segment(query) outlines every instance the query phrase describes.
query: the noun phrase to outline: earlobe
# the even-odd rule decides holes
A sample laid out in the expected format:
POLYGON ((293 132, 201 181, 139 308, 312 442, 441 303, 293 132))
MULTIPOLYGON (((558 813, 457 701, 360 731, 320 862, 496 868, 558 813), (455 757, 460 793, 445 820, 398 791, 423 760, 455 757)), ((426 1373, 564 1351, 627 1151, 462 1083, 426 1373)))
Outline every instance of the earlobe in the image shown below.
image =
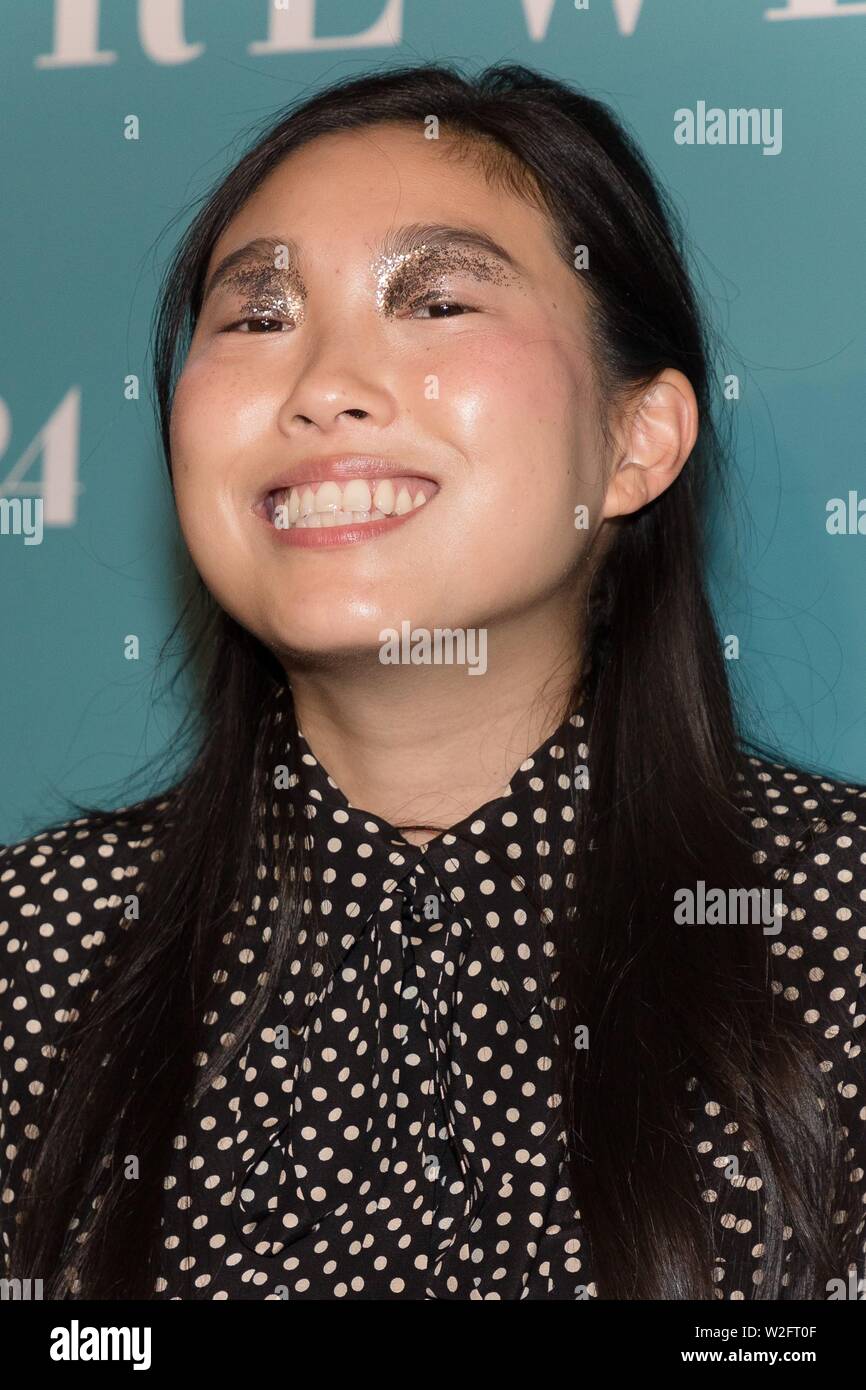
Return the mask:
POLYGON ((630 514, 638 510, 651 500, 651 496, 642 466, 636 459, 624 459, 619 463, 607 489, 602 515, 607 519, 630 514))

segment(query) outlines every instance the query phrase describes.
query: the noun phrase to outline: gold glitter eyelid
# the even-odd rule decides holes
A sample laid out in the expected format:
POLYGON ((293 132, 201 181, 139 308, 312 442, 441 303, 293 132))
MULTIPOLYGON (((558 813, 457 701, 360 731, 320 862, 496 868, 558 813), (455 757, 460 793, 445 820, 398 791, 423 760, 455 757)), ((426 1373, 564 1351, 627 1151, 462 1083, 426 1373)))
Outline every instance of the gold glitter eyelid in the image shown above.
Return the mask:
POLYGON ((299 275, 291 270, 279 268, 272 265, 244 267, 229 277, 228 285, 237 289, 247 298, 240 308, 241 314, 251 314, 257 311, 278 313, 290 316, 298 323, 302 321, 304 313, 303 285, 299 275), (280 288, 275 292, 275 285, 280 288))
POLYGON ((376 297, 378 310, 387 314, 393 313, 398 298, 409 298, 419 290, 425 278, 429 277, 431 269, 429 262, 433 260, 437 276, 469 270, 478 277, 497 284, 505 284, 509 277, 505 269, 481 253, 471 253, 456 247, 444 247, 423 243, 409 252, 379 256, 373 264, 377 280, 376 297))
POLYGON ((240 313, 247 315, 259 313, 262 317, 266 317, 268 313, 280 314, 292 317, 297 323, 303 319, 303 303, 299 298, 292 299, 284 295, 262 295, 248 301, 240 306, 240 313))
MULTIPOLYGON (((408 252, 391 255, 383 254, 377 257, 373 267, 376 278, 376 301, 378 310, 388 315, 393 314, 399 302, 410 298, 418 292, 434 270, 437 278, 468 271, 477 278, 496 284, 505 284, 511 278, 507 270, 490 257, 456 247, 445 247, 423 243, 408 252)), ((269 264, 239 268, 226 282, 246 296, 240 312, 248 314, 258 311, 287 314, 300 324, 304 315, 304 285, 296 270, 279 268, 269 264), (275 284, 280 286, 279 293, 274 292, 275 284)))

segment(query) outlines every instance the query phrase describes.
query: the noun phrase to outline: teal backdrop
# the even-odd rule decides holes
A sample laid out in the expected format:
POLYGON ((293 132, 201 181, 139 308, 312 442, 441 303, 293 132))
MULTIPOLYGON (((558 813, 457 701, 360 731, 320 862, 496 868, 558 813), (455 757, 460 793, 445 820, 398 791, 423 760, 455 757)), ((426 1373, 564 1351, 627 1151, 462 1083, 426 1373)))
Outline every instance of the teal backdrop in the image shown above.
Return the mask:
POLYGON ((719 397, 733 431, 732 508, 716 517, 712 587, 731 662, 748 730, 775 741, 793 762, 866 782, 866 469, 864 463, 866 148, 866 4, 850 0, 408 0, 101 0, 3 0, 0 10, 3 128, 2 374, 0 378, 0 470, 2 626, 0 841, 15 841, 66 813, 65 795, 104 805, 122 804, 133 773, 172 743, 189 690, 184 679, 169 687, 173 659, 156 660, 178 612, 181 554, 150 403, 148 333, 159 276, 199 194, 237 157, 254 122, 340 76, 410 62, 453 60, 471 72, 495 60, 525 61, 607 100, 628 123, 683 216, 693 250, 692 268, 724 344, 719 397), (713 113, 752 107, 776 123, 774 140, 683 143, 684 111, 713 113), (124 656, 127 635, 140 638, 139 660, 124 656), (130 115, 138 118, 138 139, 128 139, 130 115), (33 526, 41 498, 42 540, 33 526))

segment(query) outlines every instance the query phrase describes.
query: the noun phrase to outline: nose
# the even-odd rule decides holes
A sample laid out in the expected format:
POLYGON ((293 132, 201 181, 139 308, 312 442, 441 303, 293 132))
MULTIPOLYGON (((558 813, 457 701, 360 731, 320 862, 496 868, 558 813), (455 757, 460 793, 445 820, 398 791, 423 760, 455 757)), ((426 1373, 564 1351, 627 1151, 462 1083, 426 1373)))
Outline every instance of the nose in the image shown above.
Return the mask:
POLYGON ((304 345, 305 355, 289 383, 280 412, 279 424, 284 433, 291 435, 301 429, 317 428, 327 432, 338 427, 343 417, 355 420, 366 420, 381 427, 387 426, 395 418, 397 408, 394 393, 388 382, 388 368, 377 351, 366 328, 356 325, 353 331, 344 315, 335 315, 327 327, 312 331, 304 345))

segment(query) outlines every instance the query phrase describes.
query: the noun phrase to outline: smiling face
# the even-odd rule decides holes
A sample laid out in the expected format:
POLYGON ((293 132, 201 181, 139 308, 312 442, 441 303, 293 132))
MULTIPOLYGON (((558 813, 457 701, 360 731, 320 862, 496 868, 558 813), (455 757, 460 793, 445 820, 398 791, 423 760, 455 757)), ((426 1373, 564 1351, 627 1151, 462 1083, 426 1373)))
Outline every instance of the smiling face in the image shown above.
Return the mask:
POLYGON ((171 423, 172 462, 180 524, 193 560, 218 603, 283 658, 379 651, 382 628, 486 627, 494 642, 498 624, 535 617, 546 623, 583 581, 580 561, 601 514, 605 491, 582 288, 555 248, 550 227, 536 207, 486 181, 470 161, 450 159, 411 127, 379 126, 315 139, 280 163, 226 228, 209 260, 204 303, 175 394, 171 423), (577 505, 589 508, 590 531, 574 526, 577 505), (326 525, 312 525, 304 514, 318 507, 326 525))

